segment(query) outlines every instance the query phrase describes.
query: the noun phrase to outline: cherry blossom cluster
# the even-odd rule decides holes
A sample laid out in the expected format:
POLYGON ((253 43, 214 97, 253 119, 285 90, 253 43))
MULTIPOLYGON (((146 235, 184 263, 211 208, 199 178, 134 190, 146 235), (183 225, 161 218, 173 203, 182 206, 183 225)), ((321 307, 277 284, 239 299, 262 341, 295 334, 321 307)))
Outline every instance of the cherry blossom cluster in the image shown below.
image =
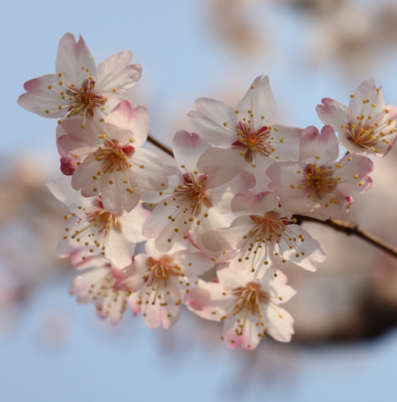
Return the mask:
POLYGON ((125 51, 112 56, 97 66, 82 37, 76 42, 73 34, 66 34, 60 41, 56 62, 56 72, 26 82, 18 103, 27 110, 44 117, 58 119, 56 141, 61 160, 61 170, 66 177, 51 182, 47 186, 54 196, 65 205, 65 229, 58 244, 57 252, 60 257, 69 257, 77 270, 85 270, 71 283, 70 292, 82 304, 95 303, 99 316, 117 324, 129 304, 134 316, 140 315, 149 328, 170 328, 178 322, 184 305, 192 312, 205 319, 223 322, 223 338, 230 348, 254 349, 267 334, 282 342, 291 341, 294 319, 281 305, 289 301, 295 293, 282 270, 298 268, 315 271, 316 264, 325 261, 326 255, 320 243, 298 224, 293 215, 309 216, 319 220, 344 217, 355 197, 371 188, 372 180, 369 175, 373 168, 372 155, 383 157, 389 152, 397 137, 396 129, 397 107, 385 105, 383 95, 372 79, 363 82, 351 97, 349 107, 326 97, 316 110, 324 126, 320 131, 312 125, 304 129, 268 122, 275 116, 276 106, 267 75, 256 78, 236 108, 210 98, 199 98, 188 117, 194 132, 178 131, 173 140, 174 165, 165 164, 152 152, 142 147, 148 137, 150 121, 147 109, 123 97, 126 91, 140 80, 142 69, 139 64, 130 64, 133 52, 125 51), (146 241, 145 254, 135 254, 135 244, 146 241), (347 149, 339 159, 340 145, 347 149))

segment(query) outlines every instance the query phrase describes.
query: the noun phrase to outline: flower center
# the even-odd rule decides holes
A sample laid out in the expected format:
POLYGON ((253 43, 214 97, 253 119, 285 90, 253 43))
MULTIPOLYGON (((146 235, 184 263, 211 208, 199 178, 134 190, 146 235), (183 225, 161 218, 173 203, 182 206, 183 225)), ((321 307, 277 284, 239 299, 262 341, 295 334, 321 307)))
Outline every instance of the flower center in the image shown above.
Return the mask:
POLYGON ((327 195, 334 190, 338 183, 338 179, 333 177, 334 169, 326 169, 324 166, 318 167, 314 165, 306 165, 306 183, 305 188, 309 195, 313 196, 314 200, 321 200, 327 195))
POLYGON ((260 269, 262 262, 266 267, 272 259, 272 256, 280 256, 285 263, 285 259, 283 253, 294 249, 297 257, 306 255, 300 248, 298 244, 298 238, 301 243, 305 240, 302 234, 297 235, 289 227, 289 223, 296 223, 295 219, 291 221, 285 217, 280 217, 279 213, 271 211, 262 216, 256 215, 251 215, 250 218, 255 222, 255 226, 247 234, 243 236, 243 240, 248 239, 246 245, 241 249, 238 260, 239 263, 250 260, 252 261, 251 268, 251 273, 260 269), (281 241, 283 241, 284 249, 281 246, 281 241))
MULTIPOLYGON (((115 140, 104 140, 104 147, 99 147, 97 151, 93 153, 97 161, 103 161, 102 165, 102 169, 103 173, 112 172, 115 170, 118 171, 122 171, 126 173, 131 164, 128 160, 129 156, 130 158, 134 152, 134 147, 129 144, 121 145, 115 140)), ((103 136, 107 136, 104 133, 103 136)))
POLYGON ((67 96, 71 102, 68 113, 68 117, 78 114, 85 116, 87 112, 92 118, 93 114, 93 109, 96 107, 102 107, 104 110, 104 105, 107 99, 100 95, 94 93, 95 83, 94 78, 90 76, 87 80, 85 80, 81 87, 77 88, 72 84, 66 88, 66 92, 65 96, 67 96))
POLYGON ((267 140, 270 136, 270 131, 268 127, 264 126, 256 130, 255 130, 251 121, 246 122, 244 121, 238 123, 237 130, 237 134, 240 139, 231 145, 243 147, 245 148, 246 158, 254 151, 257 151, 266 156, 270 156, 271 152, 270 148, 265 144, 265 140, 267 140))

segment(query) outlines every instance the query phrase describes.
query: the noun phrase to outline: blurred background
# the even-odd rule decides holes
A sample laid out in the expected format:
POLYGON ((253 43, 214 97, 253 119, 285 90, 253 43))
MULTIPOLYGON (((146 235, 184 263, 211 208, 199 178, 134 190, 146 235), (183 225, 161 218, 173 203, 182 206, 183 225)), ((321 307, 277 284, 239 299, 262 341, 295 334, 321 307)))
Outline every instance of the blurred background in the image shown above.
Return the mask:
MULTIPOLYGON (((55 246, 63 226, 63 213, 44 186, 45 181, 61 176, 55 141, 56 121, 30 114, 16 104, 25 81, 55 71, 56 46, 65 32, 83 36, 98 63, 114 53, 129 49, 134 52, 133 61, 143 64, 143 78, 128 94, 134 102, 148 107, 151 117, 151 133, 170 146, 175 131, 189 128, 185 114, 194 108, 194 99, 204 96, 222 100, 235 107, 256 76, 268 73, 278 107, 276 122, 301 127, 313 124, 322 127, 314 107, 327 96, 347 105, 350 95, 364 79, 373 78, 383 89, 387 103, 397 104, 397 1, 338 0, 96 0, 59 2, 40 0, 3 2, 0 18, 0 39, 2 56, 0 110, 3 126, 0 141, 0 401, 61 402, 136 400, 191 401, 255 400, 278 401, 396 401, 395 364, 397 357, 397 261, 364 242, 313 223, 304 225, 324 245, 329 257, 314 273, 297 270, 287 272, 289 283, 299 292, 286 307, 295 318, 295 336, 290 344, 278 344, 267 337, 255 351, 229 350, 219 339, 221 328, 218 324, 198 319, 185 311, 179 324, 169 331, 147 329, 139 318, 133 319, 129 310, 116 328, 97 318, 93 306, 80 307, 66 292, 75 273, 68 260, 59 260, 55 255, 55 246)), ((370 191, 356 200, 346 219, 377 235, 391 244, 397 245, 397 188, 396 184, 397 152, 397 146, 387 157, 375 160, 374 183, 370 191)))

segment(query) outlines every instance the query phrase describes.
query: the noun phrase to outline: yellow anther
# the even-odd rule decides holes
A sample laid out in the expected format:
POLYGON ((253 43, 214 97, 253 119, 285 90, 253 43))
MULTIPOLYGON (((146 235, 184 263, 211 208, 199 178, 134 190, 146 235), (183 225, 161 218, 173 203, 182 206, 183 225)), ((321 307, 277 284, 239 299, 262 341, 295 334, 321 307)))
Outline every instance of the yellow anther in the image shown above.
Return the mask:
POLYGON ((280 143, 283 143, 283 138, 280 138, 280 143))
POLYGON ((63 82, 61 81, 60 80, 59 85, 63 85, 63 82))
POLYGON ((361 183, 360 181, 358 185, 361 187, 363 185, 362 181, 361 183))
POLYGON ((291 184, 290 187, 292 190, 293 188, 294 190, 295 186, 291 184))
POLYGON ((225 121, 223 124, 226 128, 227 124, 225 121))
POLYGON ((143 169, 144 167, 144 165, 140 165, 140 168, 143 169))
POLYGON ((52 87, 54 86, 50 85, 49 84, 48 89, 52 89, 52 87))
POLYGON ((93 191, 96 192, 97 192, 97 188, 93 188, 93 191))
POLYGON ((116 92, 116 88, 112 88, 114 89, 111 91, 116 92))
POLYGON ((105 132, 104 134, 98 136, 99 139, 102 139, 106 137, 106 136, 105 132))
POLYGON ((49 112, 49 110, 46 110, 45 113, 48 114, 49 112))
POLYGON ((352 98, 354 98, 356 96, 353 94, 349 96, 352 98))
POLYGON ((354 175, 354 179, 357 179, 358 177, 358 175, 354 175))

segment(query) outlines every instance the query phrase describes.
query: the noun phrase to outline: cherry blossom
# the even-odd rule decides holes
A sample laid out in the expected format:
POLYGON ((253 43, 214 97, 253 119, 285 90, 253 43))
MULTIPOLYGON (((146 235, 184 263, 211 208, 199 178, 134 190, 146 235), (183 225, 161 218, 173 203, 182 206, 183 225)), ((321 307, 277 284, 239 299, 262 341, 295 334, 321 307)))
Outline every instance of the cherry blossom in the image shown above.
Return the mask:
POLYGON ((156 239, 155 245, 160 252, 168 252, 183 236, 186 240, 189 229, 194 233, 194 241, 202 249, 200 235, 211 227, 224 227, 229 225, 232 220, 230 213, 230 204, 234 194, 246 192, 255 185, 255 178, 250 172, 242 172, 229 182, 218 186, 222 172, 214 172, 208 171, 204 173, 199 169, 197 162, 201 154, 212 146, 196 134, 190 134, 185 131, 180 131, 174 136, 173 147, 176 162, 180 170, 177 174, 169 178, 170 183, 167 191, 159 192, 165 197, 155 208, 152 214, 143 226, 143 233, 148 238, 156 239))
POLYGON ((256 348, 260 340, 268 334, 278 341, 283 342, 289 342, 293 333, 293 319, 290 314, 278 305, 290 300, 296 292, 286 284, 288 278, 280 271, 276 271, 276 277, 268 271, 261 279, 254 279, 241 272, 234 272, 227 268, 222 268, 217 271, 219 283, 207 283, 201 282, 199 286, 192 291, 186 303, 191 310, 203 318, 211 320, 224 322, 223 334, 222 338, 230 348, 235 348, 240 346, 244 349, 252 349, 256 348))
POLYGON ((345 156, 337 162, 339 151, 335 133, 331 126, 324 126, 320 134, 316 127, 310 126, 302 133, 299 149, 300 153, 299 162, 287 162, 277 163, 268 168, 266 173, 272 180, 269 186, 280 198, 281 205, 294 209, 296 213, 305 214, 323 220, 342 217, 350 207, 353 201, 352 197, 368 190, 372 184, 372 180, 368 175, 373 169, 373 162, 367 157, 351 154, 345 156))
POLYGON ((276 124, 271 126, 267 124, 274 115, 277 107, 270 86, 268 77, 258 76, 235 110, 222 102, 207 98, 197 99, 195 103, 197 111, 190 112, 188 116, 196 132, 208 141, 222 148, 210 148, 200 159, 198 166, 203 172, 212 171, 218 171, 222 173, 219 177, 218 185, 224 184, 245 169, 253 173, 257 181, 256 192, 266 191, 269 180, 263 172, 275 161, 289 161, 298 159, 298 148, 301 129, 276 124))
POLYGON ((230 262, 230 268, 234 271, 244 271, 250 276, 260 277, 270 268, 275 265, 280 267, 284 263, 293 264, 311 271, 316 271, 316 261, 321 262, 325 260, 326 254, 317 240, 312 239, 309 233, 298 225, 294 224, 291 211, 279 207, 279 201, 273 192, 264 192, 254 196, 248 197, 241 194, 235 196, 231 205, 232 211, 235 215, 239 215, 233 222, 229 228, 213 229, 202 235, 202 244, 211 251, 221 251, 240 249, 239 254, 230 262))
POLYGON ((352 153, 361 154, 374 154, 381 157, 385 156, 391 149, 397 138, 396 126, 397 112, 397 107, 392 105, 386 106, 381 88, 376 88, 374 80, 370 79, 365 81, 360 85, 355 93, 351 95, 349 107, 329 98, 322 99, 323 105, 318 105, 316 110, 320 118, 324 124, 331 125, 335 131, 339 132, 338 142, 352 153))
POLYGON ((182 243, 177 243, 169 253, 163 254, 157 251, 154 240, 150 240, 146 243, 145 250, 146 254, 137 254, 132 265, 121 272, 122 278, 116 282, 115 289, 133 292, 127 301, 131 306, 135 316, 140 312, 147 326, 153 329, 157 329, 162 325, 167 329, 176 324, 181 316, 181 306, 186 296, 198 283, 198 276, 214 266, 214 263, 203 254, 198 252, 190 253, 182 243))
POLYGON ((107 117, 104 123, 100 125, 92 120, 87 122, 87 127, 84 131, 77 120, 69 120, 64 122, 62 127, 68 134, 59 138, 58 143, 61 150, 68 151, 69 155, 79 159, 78 165, 73 173, 72 185, 75 190, 81 190, 82 196, 89 197, 102 193, 102 201, 106 210, 118 215, 123 207, 128 213, 138 204, 141 198, 141 190, 156 191, 166 188, 168 184, 167 171, 153 152, 140 148, 148 136, 149 124, 149 116, 146 108, 142 106, 134 107, 131 102, 125 100, 118 105, 107 117))
POLYGON ((141 203, 129 213, 123 211, 119 214, 110 213, 104 208, 100 196, 89 198, 82 197, 79 193, 73 190, 69 178, 63 178, 47 184, 47 186, 53 195, 67 207, 69 213, 64 216, 67 223, 64 234, 62 235, 57 247, 57 252, 60 257, 67 257, 74 253, 76 249, 80 249, 83 260, 92 255, 104 256, 117 268, 123 268, 131 264, 136 243, 146 240, 142 233, 142 224, 151 212, 142 208, 141 203))
POLYGON ((104 318, 109 317, 110 321, 113 325, 117 324, 120 320, 126 308, 127 302, 130 292, 112 289, 116 279, 112 273, 111 264, 105 258, 97 256, 90 256, 84 260, 78 258, 75 262, 78 269, 89 269, 81 275, 77 276, 72 282, 69 291, 70 296, 77 296, 76 299, 79 304, 90 304, 95 302, 99 317, 104 318))
POLYGON ((56 74, 48 74, 24 83, 24 88, 27 92, 19 97, 18 104, 29 111, 44 117, 60 119, 59 124, 66 117, 79 117, 81 120, 80 124, 84 129, 86 122, 86 118, 90 119, 94 118, 102 122, 108 113, 119 103, 124 99, 121 95, 129 88, 138 82, 141 76, 142 70, 140 64, 129 64, 133 55, 131 51, 124 51, 112 56, 97 66, 81 35, 77 44, 72 34, 68 33, 60 39, 56 61, 56 74))

